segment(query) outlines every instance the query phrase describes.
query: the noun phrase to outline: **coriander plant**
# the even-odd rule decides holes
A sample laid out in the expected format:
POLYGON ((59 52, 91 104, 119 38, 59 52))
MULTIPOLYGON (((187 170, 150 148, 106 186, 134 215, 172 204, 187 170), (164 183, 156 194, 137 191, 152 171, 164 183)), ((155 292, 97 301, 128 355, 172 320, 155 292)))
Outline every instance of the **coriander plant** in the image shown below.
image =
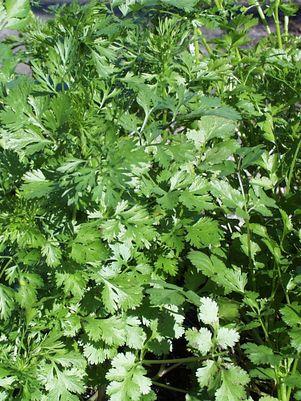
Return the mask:
POLYGON ((298 9, 294 4, 277 0, 268 3, 252 1, 245 5, 229 0, 134 0, 102 2, 94 0, 83 6, 76 3, 57 9, 55 16, 46 23, 34 16, 28 0, 0 0, 0 29, 14 29, 18 32, 0 43, 0 250, 0 401, 77 401, 81 400, 138 401, 168 400, 205 401, 292 401, 301 399, 301 321, 300 128, 301 40, 290 33, 289 22, 298 9), (261 22, 267 34, 255 44, 250 38, 250 30, 261 22), (20 63, 30 66, 30 75, 17 73, 20 63), (218 29, 219 37, 208 38, 208 29, 218 29))

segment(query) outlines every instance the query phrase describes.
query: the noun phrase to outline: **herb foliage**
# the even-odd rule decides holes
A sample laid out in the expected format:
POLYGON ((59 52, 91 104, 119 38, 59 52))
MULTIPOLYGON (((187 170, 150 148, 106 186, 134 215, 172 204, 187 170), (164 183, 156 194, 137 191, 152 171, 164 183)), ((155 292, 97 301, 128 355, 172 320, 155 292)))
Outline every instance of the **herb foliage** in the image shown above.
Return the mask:
POLYGON ((58 10, 55 18, 46 24, 34 18, 27 0, 1 0, 0 5, 0 27, 20 30, 21 35, 0 44, 1 61, 0 78, 0 225, 1 229, 0 316, 0 400, 80 401, 91 388, 99 398, 114 401, 150 401, 162 398, 167 390, 191 401, 207 399, 219 401, 287 401, 301 399, 301 390, 300 209, 300 55, 300 39, 289 35, 288 22, 297 9, 293 4, 275 1, 262 5, 255 1, 245 7, 231 1, 164 0, 114 1, 105 5, 93 0, 86 6, 72 5, 58 10), (250 11, 255 8, 267 31, 267 36, 255 45, 250 43, 249 30, 259 22, 250 11), (181 389, 170 379, 184 365, 193 379, 181 389), (32 76, 17 75, 15 68, 20 61, 30 63, 32 76), (223 33, 216 39, 208 40, 202 30, 214 27, 223 33), (275 35, 271 31, 269 17, 275 21, 275 35))

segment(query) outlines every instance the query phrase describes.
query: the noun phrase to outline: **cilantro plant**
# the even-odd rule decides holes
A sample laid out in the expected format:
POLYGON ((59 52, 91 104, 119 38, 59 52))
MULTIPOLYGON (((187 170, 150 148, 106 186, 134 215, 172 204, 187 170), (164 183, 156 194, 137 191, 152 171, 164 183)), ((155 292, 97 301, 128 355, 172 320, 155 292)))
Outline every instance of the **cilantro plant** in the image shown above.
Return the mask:
POLYGON ((0 29, 16 29, 19 33, 0 44, 0 239, 0 401, 78 401, 83 400, 136 401, 171 400, 201 401, 292 401, 301 399, 300 198, 300 40, 289 33, 289 20, 297 10, 293 4, 277 0, 266 3, 254 1, 242 6, 232 1, 162 0, 92 1, 83 7, 75 3, 58 9, 54 18, 45 23, 37 19, 31 11, 28 0, 0 0, 0 29), (253 10, 268 32, 257 44, 251 44, 249 32, 258 23, 253 10), (18 74, 18 63, 29 64, 31 74, 18 74), (205 28, 219 29, 220 35, 214 39, 207 37, 205 28))

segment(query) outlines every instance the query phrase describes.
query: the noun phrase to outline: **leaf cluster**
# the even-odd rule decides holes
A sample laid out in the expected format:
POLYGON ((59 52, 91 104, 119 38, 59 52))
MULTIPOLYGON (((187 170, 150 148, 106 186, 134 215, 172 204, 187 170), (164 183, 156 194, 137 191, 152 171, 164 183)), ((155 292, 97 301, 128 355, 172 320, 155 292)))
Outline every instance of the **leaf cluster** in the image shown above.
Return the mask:
MULTIPOLYGON (((57 10, 55 18, 45 23, 32 16, 28 1, 0 1, 1 27, 24 30, 18 40, 23 46, 14 53, 15 40, 0 44, 0 238, 0 400, 80 401, 91 391, 104 389, 110 401, 150 401, 161 398, 161 388, 186 393, 186 400, 213 399, 220 401, 272 400, 287 401, 301 399, 299 354, 301 350, 300 247, 300 40, 285 34, 268 36, 255 45, 249 43, 249 31, 257 23, 245 8, 230 1, 115 1, 105 4, 93 1, 83 7, 75 3, 57 10), (188 388, 180 389, 169 378, 181 364, 192 370, 195 380, 188 388), (31 76, 19 75, 15 68, 19 61, 30 63, 31 76), (213 27, 222 30, 219 38, 208 41, 202 30, 213 27)), ((262 10, 264 18, 278 18, 279 2, 275 1, 262 10)), ((288 18, 295 10, 284 2, 281 9, 288 18)), ((250 1, 250 9, 259 5, 250 1)))

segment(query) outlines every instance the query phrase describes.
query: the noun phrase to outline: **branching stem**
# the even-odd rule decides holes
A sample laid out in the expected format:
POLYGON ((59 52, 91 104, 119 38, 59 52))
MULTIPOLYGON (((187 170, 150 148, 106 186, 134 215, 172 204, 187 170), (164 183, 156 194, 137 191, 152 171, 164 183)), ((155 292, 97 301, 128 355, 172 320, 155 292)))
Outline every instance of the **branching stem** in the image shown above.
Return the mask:
POLYGON ((172 391, 173 391, 186 394, 187 392, 188 391, 179 388, 168 385, 161 383, 160 383, 156 381, 151 382, 156 386, 172 391))
POLYGON ((145 365, 151 365, 166 364, 191 363, 201 361, 205 359, 207 359, 203 357, 188 357, 184 358, 176 358, 172 359, 156 360, 144 360, 141 362, 145 365))

